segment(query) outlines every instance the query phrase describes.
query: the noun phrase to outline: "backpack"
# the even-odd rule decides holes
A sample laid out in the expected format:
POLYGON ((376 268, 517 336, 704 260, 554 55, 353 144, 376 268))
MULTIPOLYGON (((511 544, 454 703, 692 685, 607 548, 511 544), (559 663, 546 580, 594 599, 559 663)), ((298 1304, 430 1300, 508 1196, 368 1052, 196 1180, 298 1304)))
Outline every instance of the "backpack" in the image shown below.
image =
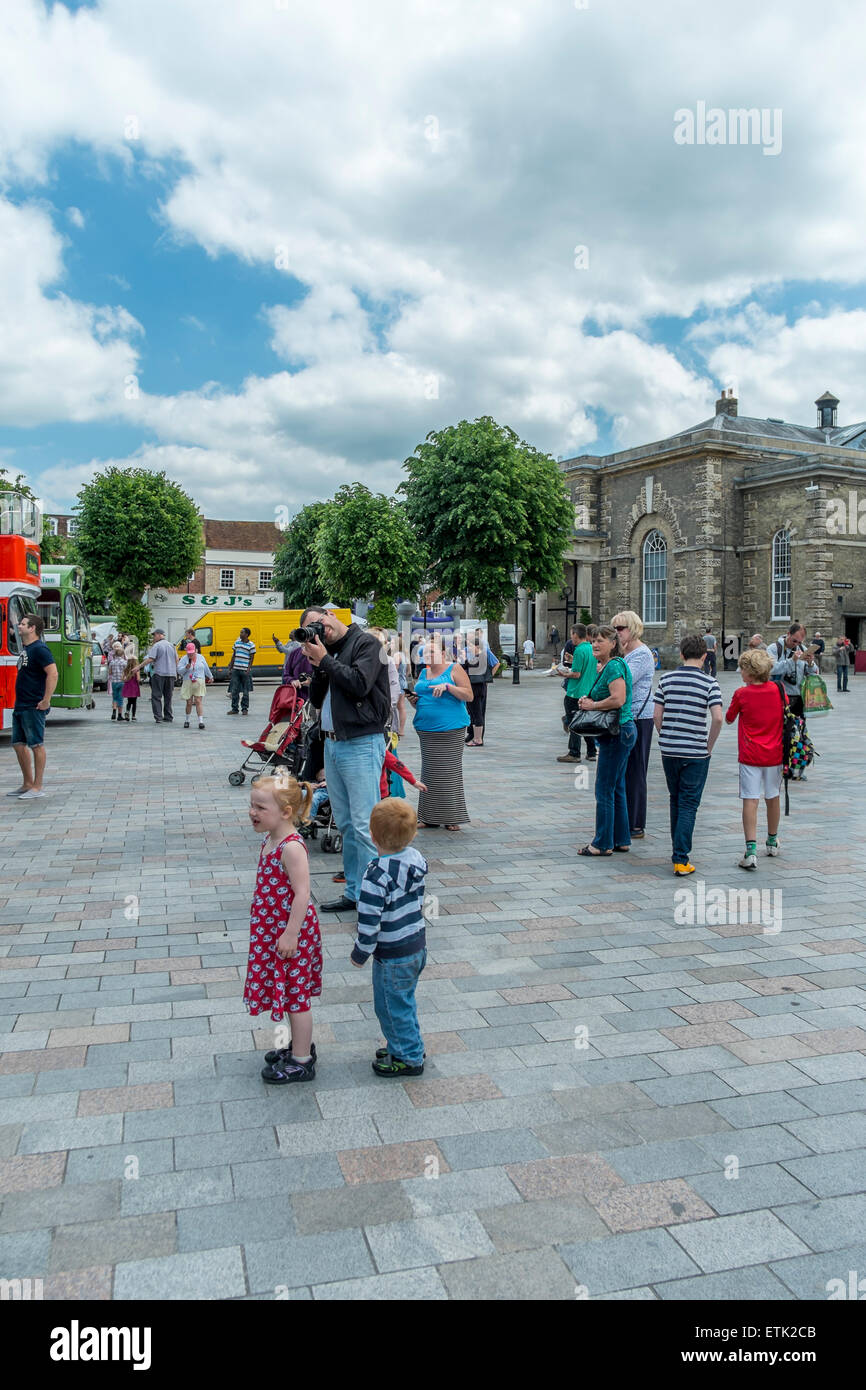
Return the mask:
POLYGON ((783 782, 784 786, 784 815, 789 816, 789 793, 788 784, 795 772, 803 770, 812 764, 815 757, 819 756, 807 732, 805 720, 802 716, 795 716, 791 711, 787 694, 781 682, 777 679, 771 679, 779 691, 782 703, 783 782))

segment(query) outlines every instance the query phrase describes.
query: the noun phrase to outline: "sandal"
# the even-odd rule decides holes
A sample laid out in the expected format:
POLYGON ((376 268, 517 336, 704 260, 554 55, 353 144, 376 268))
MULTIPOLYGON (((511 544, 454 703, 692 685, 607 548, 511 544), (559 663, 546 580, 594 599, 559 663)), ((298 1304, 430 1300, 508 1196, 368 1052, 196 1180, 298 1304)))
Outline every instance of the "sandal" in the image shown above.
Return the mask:
POLYGON ((631 846, 614 846, 614 852, 629 852, 631 846))
POLYGON ((440 828, 439 823, 429 823, 418 821, 418 829, 433 829, 440 828))
POLYGON ((588 843, 578 850, 578 854, 583 857, 607 857, 612 854, 612 850, 602 851, 593 850, 588 843))
POLYGON ((446 831, 455 832, 460 831, 461 827, 458 825, 446 825, 445 827, 446 831))

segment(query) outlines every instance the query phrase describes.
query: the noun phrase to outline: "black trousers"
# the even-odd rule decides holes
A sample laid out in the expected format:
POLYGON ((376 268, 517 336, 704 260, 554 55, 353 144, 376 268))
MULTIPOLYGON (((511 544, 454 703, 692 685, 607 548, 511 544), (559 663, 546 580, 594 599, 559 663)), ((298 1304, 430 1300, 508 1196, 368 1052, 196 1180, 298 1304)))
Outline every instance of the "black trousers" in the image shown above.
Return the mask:
MULTIPOLYGON (((596 739, 570 731, 569 738, 568 751, 571 756, 581 757, 581 738, 583 737, 586 747, 586 757, 595 757, 597 752, 597 743, 596 739)), ((566 695, 564 699, 565 714, 567 724, 579 709, 579 701, 566 695)))
POLYGON ((174 676, 151 674, 151 701, 154 718, 159 722, 172 720, 172 698, 174 686, 174 676))
POLYGON ((629 819, 629 826, 632 831, 646 829, 647 791, 647 769, 650 752, 654 722, 653 718, 642 718, 635 721, 637 733, 636 741, 630 753, 625 776, 625 788, 629 819))
MULTIPOLYGON (((486 682, 471 682, 473 697, 467 708, 470 722, 470 726, 474 726, 484 728, 485 722, 487 694, 488 686, 486 682)), ((471 728, 466 733, 471 732, 471 728)))

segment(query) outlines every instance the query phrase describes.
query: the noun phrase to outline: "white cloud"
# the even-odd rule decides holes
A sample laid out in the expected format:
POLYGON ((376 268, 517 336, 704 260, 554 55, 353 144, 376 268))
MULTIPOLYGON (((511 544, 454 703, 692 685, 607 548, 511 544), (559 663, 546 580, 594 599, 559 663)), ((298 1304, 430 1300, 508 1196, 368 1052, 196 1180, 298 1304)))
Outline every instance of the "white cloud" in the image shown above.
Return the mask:
POLYGON ((79 229, 83 229, 85 225, 85 220, 84 215, 78 207, 71 206, 66 209, 66 215, 71 224, 79 229))

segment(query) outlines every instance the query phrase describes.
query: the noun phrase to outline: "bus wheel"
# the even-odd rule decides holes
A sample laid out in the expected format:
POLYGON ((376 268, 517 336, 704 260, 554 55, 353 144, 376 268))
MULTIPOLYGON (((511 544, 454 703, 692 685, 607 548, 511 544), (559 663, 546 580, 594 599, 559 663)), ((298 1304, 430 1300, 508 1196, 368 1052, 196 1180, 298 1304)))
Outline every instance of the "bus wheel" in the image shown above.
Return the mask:
POLYGON ((245 779, 245 773, 241 770, 235 770, 229 774, 228 779, 231 786, 238 786, 244 783, 245 779))

